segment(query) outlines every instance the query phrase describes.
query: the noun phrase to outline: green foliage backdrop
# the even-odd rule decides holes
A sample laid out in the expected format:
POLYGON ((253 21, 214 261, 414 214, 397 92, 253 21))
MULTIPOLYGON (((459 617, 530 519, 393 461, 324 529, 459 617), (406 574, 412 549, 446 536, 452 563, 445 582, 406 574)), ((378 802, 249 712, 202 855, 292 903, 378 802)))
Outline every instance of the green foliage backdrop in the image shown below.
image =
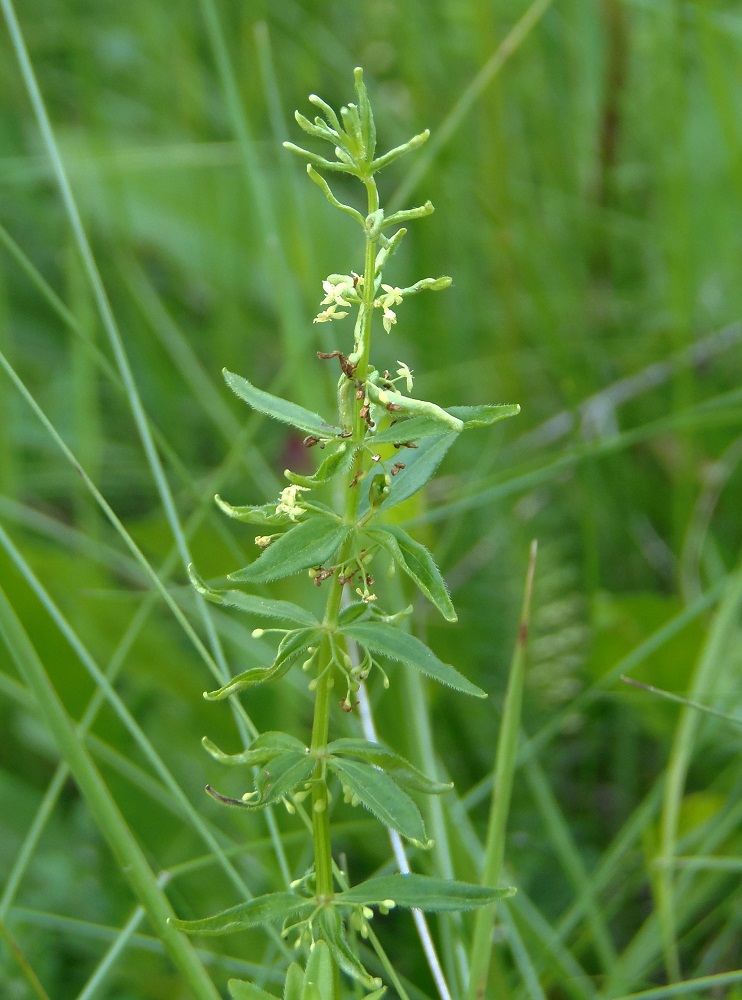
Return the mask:
MULTIPOLYGON (((430 145, 383 179, 387 203, 433 201, 437 213, 416 225, 395 262, 399 286, 423 274, 454 276, 446 293, 409 300, 383 364, 402 358, 419 373, 420 396, 448 402, 520 401, 522 415, 463 441, 424 500, 404 510, 405 526, 432 547, 457 602, 459 626, 417 618, 428 643, 492 696, 479 705, 432 687, 425 696, 395 672, 398 699, 372 693, 379 730, 427 773, 456 781, 456 791, 425 813, 437 847, 418 862, 439 874, 477 880, 498 723, 532 536, 540 544, 521 746, 505 865, 518 894, 504 905, 493 955, 498 997, 616 998, 675 979, 732 974, 740 967, 740 702, 742 263, 742 15, 733 3, 620 0, 488 3, 478 0, 336 3, 195 0, 191 4, 26 1, 14 9, 99 275, 95 288, 24 79, 10 0, 2 0, 0 31, 0 429, 0 584, 72 720, 80 721, 96 691, 101 705, 81 739, 155 872, 168 872, 170 900, 182 916, 199 916, 286 881, 307 863, 307 844, 279 810, 266 819, 221 811, 201 791, 216 767, 197 744, 204 732, 233 753, 239 740, 230 712, 200 697, 213 683, 207 660, 238 672, 264 661, 264 647, 242 620, 220 611, 203 618, 184 568, 186 547, 205 578, 219 578, 253 557, 252 533, 219 517, 214 492, 236 503, 272 501, 301 457, 300 440, 242 408, 220 381, 224 366, 313 410, 332 400, 334 375, 313 354, 342 347, 336 327, 312 325, 325 274, 354 267, 354 224, 328 207, 280 142, 298 137, 291 113, 313 91, 342 104, 354 65, 363 65, 387 148, 429 126, 430 145), (162 581, 167 602, 59 444, 64 441, 162 581), (722 719, 620 682, 622 673, 726 714, 722 719), (92 666, 111 676, 117 703, 92 666), (203 637, 199 653, 183 622, 203 637)), ((19 669, 7 616, 0 644, 0 994, 12 998, 167 1000, 187 997, 102 838, 19 669)), ((222 992, 227 976, 244 972, 274 989, 285 961, 279 943, 256 931, 208 945, 208 969, 222 992)), ((289 679, 244 701, 258 728, 306 731, 311 710, 304 680, 289 679)), ((372 875, 388 853, 371 818, 339 811, 344 848, 359 875, 372 875)), ((435 996, 409 921, 393 913, 378 929, 384 941, 402 943, 400 967, 419 998, 435 996)), ((457 923, 443 920, 435 928, 450 981, 457 983, 457 923)), ((309 583, 282 586, 287 600, 314 600, 309 583)))

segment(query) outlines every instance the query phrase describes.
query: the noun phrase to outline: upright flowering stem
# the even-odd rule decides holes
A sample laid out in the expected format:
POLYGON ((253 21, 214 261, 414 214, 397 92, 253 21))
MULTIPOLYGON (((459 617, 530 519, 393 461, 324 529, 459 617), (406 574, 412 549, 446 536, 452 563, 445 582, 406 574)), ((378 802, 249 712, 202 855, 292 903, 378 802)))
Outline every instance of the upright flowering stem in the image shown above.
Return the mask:
MULTIPOLYGON (((318 658, 318 684, 316 692, 311 749, 318 759, 312 797, 316 891, 318 896, 332 896, 333 890, 331 840, 328 810, 329 798, 323 758, 327 751, 330 712, 333 684, 332 672, 329 668, 332 656, 330 645, 326 640, 324 656, 318 658)), ((374 297, 376 258, 376 244, 367 231, 365 241, 363 288, 356 329, 356 355, 361 352, 355 369, 360 381, 366 376, 369 364, 372 322, 374 310, 374 297)), ((365 454, 363 442, 368 427, 361 415, 362 400, 353 396, 353 432, 354 458, 344 484, 344 502, 343 521, 353 525, 357 520, 360 492, 356 484, 364 470, 365 454)), ((334 574, 322 624, 329 631, 336 628, 341 607, 343 586, 338 574, 334 574)), ((378 190, 372 177, 364 181, 368 196, 368 216, 379 208, 378 190)), ((340 550, 339 565, 343 566, 351 554, 353 540, 352 535, 340 550)))
MULTIPOLYGON (((255 811, 283 800, 290 811, 311 792, 314 866, 286 891, 266 894, 199 921, 174 920, 175 926, 188 933, 219 933, 284 920, 283 934, 298 933, 295 943, 310 945, 304 968, 293 962, 287 971, 284 1000, 341 1000, 340 968, 367 991, 364 1000, 380 1000, 385 986, 364 967, 348 927, 369 940, 402 1000, 407 996, 368 923, 376 907, 382 914, 397 906, 430 911, 484 907, 510 891, 413 874, 383 876, 355 885, 335 884, 329 812, 329 780, 340 781, 347 802, 361 805, 419 849, 431 846, 419 808, 408 792, 443 795, 451 786, 430 779, 392 749, 368 740, 341 738, 329 742, 334 681, 348 685, 339 703, 348 713, 354 709, 353 696, 371 669, 378 669, 389 687, 382 661, 392 659, 468 696, 486 697, 485 693, 416 638, 394 627, 407 610, 391 614, 378 606, 369 569, 379 555, 408 576, 448 622, 457 620, 447 587, 431 553, 398 525, 385 522, 384 512, 424 487, 446 449, 463 429, 486 426, 518 412, 518 406, 484 404, 447 409, 412 396, 412 371, 400 360, 394 376, 371 365, 371 334, 376 309, 387 334, 397 321, 395 309, 410 295, 447 288, 451 278, 423 278, 405 289, 382 283, 382 271, 407 231, 400 224, 431 214, 431 203, 384 216, 373 175, 426 140, 427 131, 377 157, 375 124, 360 68, 355 73, 357 100, 336 112, 318 96, 309 100, 324 113, 312 122, 297 112, 296 120, 306 133, 333 146, 334 161, 290 143, 285 144, 308 160, 307 174, 333 206, 352 218, 365 234, 363 274, 331 274, 322 283, 325 295, 314 323, 342 321, 356 307, 353 350, 347 357, 338 349, 318 356, 339 359, 338 411, 329 419, 262 391, 241 376, 225 371, 226 384, 251 407, 303 432, 306 447, 318 446, 324 457, 313 475, 284 471, 290 484, 281 491, 279 504, 235 506, 216 498, 224 513, 257 527, 258 558, 230 576, 234 582, 263 584, 308 571, 316 585, 326 585, 328 596, 322 620, 296 604, 231 590, 215 591, 193 571, 192 584, 209 601, 289 623, 291 628, 254 630, 254 636, 274 631, 282 635, 272 664, 247 669, 205 697, 217 701, 281 677, 308 653, 303 669, 315 671, 309 686, 316 696, 310 746, 293 734, 263 732, 242 752, 229 755, 205 738, 204 747, 219 762, 256 767, 253 790, 234 800, 207 786, 207 791, 221 804, 255 811), (360 181, 366 192, 366 214, 340 202, 323 175, 344 173, 360 181), (314 500, 312 491, 334 483, 339 490, 333 507, 314 500), (343 589, 356 581, 354 602, 343 608, 343 589), (352 662, 345 647, 352 642, 360 650, 359 663, 352 662)), ((250 983, 230 982, 233 1000, 270 996, 250 983)))

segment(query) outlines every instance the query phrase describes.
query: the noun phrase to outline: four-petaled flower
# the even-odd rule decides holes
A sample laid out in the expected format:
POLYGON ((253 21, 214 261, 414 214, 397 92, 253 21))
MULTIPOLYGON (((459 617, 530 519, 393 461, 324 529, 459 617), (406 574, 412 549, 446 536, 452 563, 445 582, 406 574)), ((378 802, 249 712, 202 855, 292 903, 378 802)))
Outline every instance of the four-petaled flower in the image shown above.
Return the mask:
POLYGON ((353 280, 351 276, 342 275, 344 276, 337 276, 340 280, 332 281, 328 278, 322 282, 325 297, 320 304, 324 305, 334 303, 342 306, 347 307, 351 304, 344 296, 353 292, 353 280))
POLYGON ((286 514, 294 522, 305 513, 305 509, 298 501, 298 493, 301 491, 308 491, 309 488, 298 485, 290 485, 282 490, 280 496, 280 502, 276 508, 276 514, 286 514))
POLYGON ((391 307, 400 304, 403 300, 402 290, 398 287, 382 283, 381 287, 386 294, 375 300, 374 306, 383 308, 382 322, 386 333, 390 332, 392 325, 396 324, 397 319, 396 314, 391 307))
POLYGON ((354 275, 331 275, 322 283, 325 296, 320 304, 329 307, 321 312, 314 319, 314 323, 321 323, 343 318, 348 315, 347 311, 338 311, 338 307, 348 308, 352 301, 357 301, 357 296, 355 292, 354 275))
POLYGON ((387 334, 390 333, 392 325, 396 324, 397 321, 396 314, 393 310, 385 306, 382 318, 382 323, 387 334))
POLYGON ((322 311, 314 318, 313 323, 322 323, 343 318, 349 314, 346 312, 337 312, 337 303, 332 303, 326 310, 322 311))
POLYGON ((398 360, 397 363, 400 366, 397 370, 397 375, 405 380, 407 392, 409 393, 412 391, 413 381, 413 373, 407 364, 398 360))

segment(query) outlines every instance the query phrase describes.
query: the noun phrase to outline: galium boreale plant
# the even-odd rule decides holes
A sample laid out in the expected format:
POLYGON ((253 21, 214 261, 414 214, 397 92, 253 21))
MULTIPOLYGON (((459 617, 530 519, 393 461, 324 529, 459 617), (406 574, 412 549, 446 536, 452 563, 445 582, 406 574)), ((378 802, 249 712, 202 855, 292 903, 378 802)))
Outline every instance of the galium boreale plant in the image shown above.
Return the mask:
MULTIPOLYGON (((385 281, 385 273, 406 233, 404 224, 432 213, 431 203, 387 215, 380 204, 375 174, 426 141, 427 131, 378 156, 374 120, 360 68, 354 72, 357 100, 336 112, 316 95, 309 100, 322 113, 312 121, 297 112, 296 121, 311 138, 329 143, 334 159, 286 142, 285 146, 307 160, 307 173, 332 205, 357 222, 365 249, 359 271, 330 274, 322 283, 324 294, 315 323, 338 323, 355 313, 352 349, 318 353, 319 364, 338 363, 337 412, 328 418, 269 394, 239 375, 225 371, 226 384, 250 407, 301 432, 306 447, 322 455, 312 476, 286 470, 287 485, 274 504, 234 506, 216 497, 224 513, 253 527, 258 554, 253 563, 229 575, 236 583, 266 584, 298 573, 327 594, 322 619, 295 603, 255 596, 238 589, 214 590, 192 571, 192 583, 206 599, 282 625, 255 631, 280 637, 272 664, 243 672, 205 698, 220 701, 282 677, 299 664, 315 697, 312 735, 263 731, 245 751, 230 755, 205 738, 204 747, 215 759, 255 774, 254 787, 237 801, 206 787, 217 802, 252 811, 283 801, 291 813, 310 811, 315 863, 288 888, 242 902, 215 916, 174 924, 188 934, 221 934, 276 922, 309 957, 288 967, 284 1000, 342 1000, 342 973, 356 981, 352 996, 381 997, 387 988, 365 968, 356 945, 358 934, 380 948, 368 926, 375 909, 383 913, 395 907, 456 911, 485 906, 511 891, 412 874, 392 873, 351 886, 332 853, 330 790, 339 784, 346 801, 364 806, 382 823, 419 848, 430 847, 420 812, 410 793, 442 794, 451 787, 429 779, 391 747, 329 730, 334 704, 352 714, 361 685, 376 670, 390 687, 383 665, 392 660, 472 698, 487 695, 402 626, 411 609, 395 610, 382 605, 376 594, 377 563, 405 573, 448 622, 457 620, 446 584, 429 550, 385 515, 424 487, 459 434, 518 413, 518 405, 441 406, 412 396, 413 374, 403 361, 392 374, 371 364, 372 332, 379 325, 388 335, 397 322, 397 310, 409 296, 446 289, 451 278, 424 278, 403 289, 385 281), (323 174, 355 177, 367 196, 364 212, 339 201, 323 174)), ((234 1000, 270 1000, 270 995, 256 985, 231 979, 229 987, 234 1000)))

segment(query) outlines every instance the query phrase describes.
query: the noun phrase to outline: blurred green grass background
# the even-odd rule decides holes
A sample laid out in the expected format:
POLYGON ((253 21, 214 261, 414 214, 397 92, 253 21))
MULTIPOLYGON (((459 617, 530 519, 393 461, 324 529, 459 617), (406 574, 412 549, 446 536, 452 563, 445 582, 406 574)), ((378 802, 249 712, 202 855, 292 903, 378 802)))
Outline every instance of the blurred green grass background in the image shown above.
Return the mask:
MULTIPOLYGON (((408 526, 432 547, 452 589, 461 624, 441 625, 421 605, 418 626, 439 654, 493 694, 484 706, 432 689, 424 711, 400 676, 389 694, 372 691, 379 732, 421 764, 456 781, 456 794, 428 808, 437 849, 412 861, 417 868, 476 879, 497 728, 531 537, 540 543, 522 748, 506 861, 520 892, 508 905, 494 952, 493 992, 506 997, 617 997, 662 983, 679 967, 685 979, 733 972, 742 965, 740 870, 742 769, 738 723, 700 714, 619 682, 621 672, 739 718, 742 695, 739 613, 742 408, 742 11, 734 2, 648 0, 554 0, 503 63, 494 53, 527 9, 520 0, 338 3, 202 1, 185 6, 25 0, 17 17, 188 544, 201 574, 217 579, 253 558, 252 535, 216 515, 215 491, 236 503, 269 502, 281 487, 283 468, 305 457, 292 436, 249 415, 220 382, 224 366, 314 409, 331 407, 335 374, 314 353, 347 345, 348 330, 312 325, 326 273, 359 269, 357 236, 349 219, 333 212, 280 143, 299 136, 291 115, 313 91, 336 106, 352 98, 352 68, 363 64, 384 148, 430 126, 431 145, 380 178, 387 204, 435 203, 433 218, 415 224, 394 264, 394 284, 450 273, 452 289, 406 302, 391 336, 377 335, 376 366, 411 365, 420 395, 443 403, 521 402, 521 416, 457 444, 408 526)), ((113 664, 120 697, 253 892, 267 891, 286 875, 264 820, 221 811, 201 793, 206 780, 237 794, 241 778, 218 773, 197 744, 204 733, 233 750, 239 741, 229 710, 200 699, 211 682, 203 662, 17 387, 3 373, 0 385, 0 579, 71 716, 79 720, 96 686, 50 614, 52 600, 101 670, 113 664)), ((266 658, 248 623, 222 614, 201 621, 139 432, 5 24, 0 29, 0 349, 220 661, 234 673, 266 658)), ((95 982, 92 977, 136 905, 72 782, 62 779, 46 801, 59 756, 5 647, 0 644, 0 918, 51 998, 171 999, 187 996, 144 924, 95 982)), ((154 868, 175 871, 168 894, 182 916, 200 916, 239 899, 111 706, 103 706, 86 742, 154 868)), ((245 699, 257 728, 307 732, 311 708, 302 677, 245 699)), ((284 959, 266 935, 244 935, 208 944, 214 980, 264 965, 273 989, 284 959)), ((359 876, 389 857, 378 826, 351 812, 338 814, 340 847, 359 876)), ((408 922, 395 916, 387 933, 419 998, 435 995, 408 922)), ((5 942, 0 953, 0 994, 19 1000, 40 995, 5 942)), ((308 862, 306 841, 294 819, 275 816, 292 877, 308 862)), ((463 923, 441 920, 436 926, 446 971, 455 986, 463 923)), ((292 600, 318 599, 301 580, 282 589, 292 600)))

